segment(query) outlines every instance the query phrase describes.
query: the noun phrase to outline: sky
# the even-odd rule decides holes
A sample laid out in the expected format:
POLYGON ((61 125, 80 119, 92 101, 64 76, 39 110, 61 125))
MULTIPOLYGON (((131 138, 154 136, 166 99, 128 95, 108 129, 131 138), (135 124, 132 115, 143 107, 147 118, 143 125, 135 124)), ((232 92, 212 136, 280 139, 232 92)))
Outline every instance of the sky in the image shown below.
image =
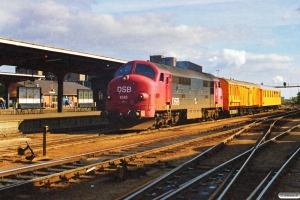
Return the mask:
MULTIPOLYGON (((176 57, 178 61, 189 61, 203 66, 203 71, 217 76, 272 86, 282 86, 284 81, 289 85, 300 85, 300 55, 300 2, 295 0, 169 0, 160 1, 156 0, 147 1, 135 0, 41 0, 1 0, 0 15, 0 37, 90 53, 128 60, 149 60, 150 55, 163 55, 167 57, 176 57)), ((298 87, 282 89, 282 97, 289 98, 296 96, 299 91, 298 87)), ((1 66, 0 71, 12 71, 15 67, 1 66)))

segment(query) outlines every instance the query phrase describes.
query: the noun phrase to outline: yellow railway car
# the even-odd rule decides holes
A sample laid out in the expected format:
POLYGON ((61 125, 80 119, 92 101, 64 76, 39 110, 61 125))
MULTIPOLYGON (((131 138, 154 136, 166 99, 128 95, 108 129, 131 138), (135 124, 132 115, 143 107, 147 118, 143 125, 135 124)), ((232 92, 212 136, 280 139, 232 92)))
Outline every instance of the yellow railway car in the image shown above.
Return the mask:
POLYGON ((262 106, 265 110, 268 109, 278 109, 281 104, 281 91, 278 89, 266 86, 260 86, 260 94, 262 98, 261 97, 260 102, 261 108, 262 106))
POLYGON ((238 81, 233 79, 219 78, 221 86, 223 93, 223 113, 228 116, 229 115, 235 115, 240 114, 240 115, 253 113, 254 112, 260 112, 264 110, 270 109, 274 109, 278 108, 281 103, 281 95, 280 90, 270 87, 263 86, 255 84, 242 81, 238 81))

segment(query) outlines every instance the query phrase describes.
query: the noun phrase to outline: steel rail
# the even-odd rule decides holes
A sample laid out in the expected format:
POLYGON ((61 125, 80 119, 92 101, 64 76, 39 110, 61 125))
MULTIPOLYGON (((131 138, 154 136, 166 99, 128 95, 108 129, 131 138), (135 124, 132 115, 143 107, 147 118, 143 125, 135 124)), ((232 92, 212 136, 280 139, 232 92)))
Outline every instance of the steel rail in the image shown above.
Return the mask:
MULTIPOLYGON (((46 184, 42 182, 44 181, 42 180, 49 179, 59 176, 69 178, 80 174, 85 174, 90 172, 96 170, 97 166, 101 168, 104 164, 105 163, 109 165, 109 162, 119 160, 123 158, 132 157, 132 155, 129 156, 121 157, 122 158, 111 159, 110 161, 104 162, 96 163, 82 167, 72 170, 68 170, 62 173, 58 173, 48 176, 41 177, 36 179, 28 180, 14 184, 14 186, 12 185, 5 187, 1 188, 0 191, 4 191, 5 189, 9 189, 18 186, 25 185, 30 183, 34 183, 38 185, 42 184, 46 184)), ((53 161, 46 161, 42 163, 39 163, 33 164, 29 167, 22 167, 11 169, 5 170, 1 172, 0 173, 0 177, 3 176, 11 174, 16 173, 16 171, 16 170, 20 170, 17 173, 19 173, 36 170, 42 168, 59 165, 76 161, 82 157, 86 157, 92 154, 92 155, 103 152, 104 151, 115 150, 116 148, 108 148, 108 149, 97 151, 82 154, 73 156, 70 156, 66 158, 60 159, 53 161)), ((165 137, 144 142, 126 145, 117 148, 128 148, 131 146, 134 146, 142 144, 150 143, 152 141, 158 141, 167 138, 171 138, 176 136, 167 136, 169 137, 165 137)), ((141 155, 144 153, 139 153, 135 155, 141 155)), ((60 179, 60 177, 59 178, 56 179, 60 179)))
MULTIPOLYGON (((55 148, 55 144, 52 145, 51 143, 59 142, 63 140, 70 140, 71 143, 73 139, 74 140, 82 138, 85 138, 85 140, 90 140, 97 139, 97 137, 103 133, 98 133, 97 132, 98 136, 70 136, 72 137, 53 139, 47 139, 47 147, 52 146, 50 147, 54 146, 55 148)), ((10 145, 0 146, 0 150, 2 156, 8 155, 12 154, 8 151, 10 150, 1 150, 1 149, 5 148, 9 148, 18 147, 22 145, 20 144, 10 145)), ((33 148, 34 148, 40 144, 42 144, 42 142, 30 142, 30 146, 33 148)), ((164 130, 170 130, 179 128, 187 126, 188 125, 183 125, 181 126, 169 127, 164 130)), ((118 135, 116 136, 108 136, 104 138, 99 138, 103 140, 111 139, 115 137, 121 138, 120 137, 122 136, 118 135)), ((141 134, 145 133, 149 134, 149 131, 145 132, 138 133, 141 134)), ((122 137, 128 137, 128 134, 124 135, 124 133, 122 137)), ((159 130, 153 130, 150 132, 156 132, 159 130)), ((26 141, 26 138, 22 138, 22 141, 26 141)), ((216 128, 215 126, 214 130, 218 130, 220 128, 216 128)), ((107 133, 111 133, 111 131, 107 131, 109 132, 104 132, 107 133)), ((15 154, 15 150, 11 153, 15 154)), ((65 142, 64 141, 63 146, 65 145, 65 142)), ((204 122, 207 123, 212 123, 210 122, 204 122)), ((86 143, 84 142, 78 142, 81 143, 86 143)), ((242 121, 241 123, 246 123, 242 121)), ((72 143, 73 144, 76 142, 72 143)), ((182 135, 184 135, 183 133, 182 135)), ((135 132, 134 133, 135 135, 135 132)))
POLYGON ((293 160, 300 151, 300 147, 298 147, 298 149, 294 152, 292 156, 290 156, 288 160, 284 163, 278 171, 273 177, 270 182, 268 182, 267 186, 264 188, 257 198, 259 200, 263 198, 263 197, 271 186, 283 171, 288 164, 293 160))
MULTIPOLYGON (((148 189, 152 187, 158 183, 164 180, 179 170, 185 167, 191 163, 198 160, 200 158, 201 158, 210 152, 211 152, 215 149, 216 149, 225 144, 230 140, 231 140, 252 126, 253 126, 257 123, 255 122, 250 123, 252 124, 247 125, 241 130, 231 136, 227 138, 221 142, 211 147, 205 151, 188 161, 175 168, 157 179, 141 189, 130 195, 123 200, 128 200, 139 195, 144 192, 148 189)), ((215 171, 210 171, 206 173, 211 173, 215 171)))
POLYGON ((246 166, 250 161, 251 159, 254 155, 260 144, 262 144, 263 140, 264 142, 266 137, 270 133, 272 128, 273 128, 275 124, 278 120, 278 119, 271 124, 268 130, 264 135, 262 139, 260 140, 258 144, 255 145, 253 150, 241 167, 238 171, 234 176, 233 178, 222 192, 220 196, 219 195, 218 200, 221 200, 231 187, 242 172, 246 166))
MULTIPOLYGON (((160 150, 168 149, 172 147, 179 146, 199 140, 202 140, 208 136, 203 136, 195 139, 195 138, 188 141, 183 142, 170 145, 163 147, 153 149, 146 152, 142 152, 125 156, 126 157, 120 157, 115 159, 111 159, 105 162, 101 162, 83 166, 76 169, 63 171, 65 172, 52 174, 47 176, 40 177, 29 180, 27 180, 12 184, 8 185, 9 186, 0 187, 0 192, 31 183, 36 186, 40 186, 48 183, 50 179, 55 179, 57 176, 56 180, 60 179, 61 177, 68 178, 66 179, 76 176, 100 169, 105 165, 109 166, 111 162, 115 162, 123 159, 146 154, 160 150)), ((81 158, 86 157, 90 155, 98 154, 109 151, 118 149, 131 148, 135 146, 139 146, 143 144, 146 144, 155 142, 160 141, 163 139, 169 139, 175 137, 174 134, 173 136, 169 136, 157 139, 150 140, 143 142, 136 143, 120 146, 116 148, 115 147, 97 151, 82 154, 68 157, 52 161, 47 161, 40 163, 36 163, 29 166, 10 169, 0 171, 0 177, 4 177, 13 174, 19 174, 25 172, 37 170, 43 168, 66 164, 72 162, 77 161, 81 158)))
POLYGON ((272 169, 260 183, 249 196, 247 199, 247 200, 251 200, 258 191, 263 185, 270 176, 272 173, 274 169, 272 169))
MULTIPOLYGON (((179 170, 188 165, 195 160, 197 160, 218 146, 223 144, 232 139, 244 131, 245 130, 242 130, 237 133, 226 139, 222 142, 217 144, 204 152, 203 152, 189 161, 179 166, 167 173, 152 182, 144 187, 126 197, 125 200, 127 200, 131 199, 140 195, 149 189, 153 187, 158 184, 158 183, 163 181, 168 177, 175 173, 179 170)), ((258 124, 264 122, 262 121, 272 120, 272 118, 281 117, 283 116, 281 115, 288 116, 293 115, 298 113, 300 111, 293 111, 286 113, 282 114, 282 113, 266 117, 264 117, 255 121, 249 125, 248 124, 245 128, 247 129, 254 125, 258 124)), ((208 172, 202 177, 199 178, 201 179, 209 174, 214 172, 220 168, 213 170, 208 172)), ((163 197, 175 190, 174 188, 171 192, 171 190, 166 193, 159 196, 158 199, 163 197)), ((245 152, 245 154, 247 154, 254 148, 251 148, 251 149, 245 152)), ((230 160, 227 164, 235 160, 230 160)), ((236 159, 240 158, 241 157, 237 156, 236 159)), ((187 183, 184 184, 188 184, 188 181, 187 183)))
MULTIPOLYGON (((242 156, 244 156, 252 152, 255 148, 256 147, 252 147, 252 148, 239 155, 232 159, 226 162, 199 176, 189 181, 184 184, 182 184, 179 188, 175 190, 171 193, 160 199, 163 199, 161 200, 170 199, 177 194, 191 185, 196 183, 200 180, 207 176, 213 172, 230 163, 236 160, 242 156)), ((277 139, 278 139, 287 134, 293 130, 300 127, 300 124, 297 125, 275 137, 270 139, 267 141, 257 146, 257 148, 261 148, 266 145, 277 139)), ((220 199, 222 198, 217 198, 220 199)))
MULTIPOLYGON (((49 142, 52 143, 59 142, 63 140, 70 140, 68 141, 72 142, 72 140, 80 139, 81 138, 85 138, 86 141, 88 137, 91 141, 93 138, 97 138, 97 136, 72 136, 70 137, 65 138, 51 139, 47 139, 47 146, 49 147, 51 145, 52 148, 52 145, 53 144, 49 144, 49 142)), ((9 150, 1 150, 1 149, 8 148, 18 147, 22 145, 20 144, 14 144, 10 145, 0 146, 0 151, 2 156, 5 155, 10 155, 10 154, 9 150)), ((30 146, 33 148, 39 145, 40 144, 42 144, 42 142, 30 142, 30 146)), ((280 114, 276 114, 269 117, 275 117, 281 114, 280 112, 280 114)), ((177 128, 181 126, 177 126, 175 127, 168 128, 170 129, 177 128)), ((22 139, 26 141, 26 138, 22 138, 22 139)), ((53 145, 54 146, 55 146, 55 144, 53 145)), ((14 153, 16 152, 11 152, 14 153)), ((104 139, 106 139, 105 137, 104 139)))
POLYGON ((171 193, 167 195, 160 199, 163 200, 168 199, 173 197, 176 194, 185 189, 191 185, 206 177, 215 172, 221 169, 227 165, 234 162, 239 159, 245 156, 250 153, 254 148, 253 146, 252 148, 233 158, 224 163, 221 164, 214 168, 210 170, 205 173, 202 174, 187 182, 179 186, 179 188, 175 190, 171 193))

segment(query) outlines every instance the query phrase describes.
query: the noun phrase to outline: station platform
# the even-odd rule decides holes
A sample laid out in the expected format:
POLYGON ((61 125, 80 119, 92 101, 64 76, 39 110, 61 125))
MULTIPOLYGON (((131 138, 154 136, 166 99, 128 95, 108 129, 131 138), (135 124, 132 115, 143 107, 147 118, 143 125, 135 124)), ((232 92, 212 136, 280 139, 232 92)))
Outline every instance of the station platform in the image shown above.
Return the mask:
POLYGON ((0 135, 3 134, 15 133, 17 132, 26 133, 43 132, 44 126, 48 126, 48 130, 51 131, 59 130, 69 128, 83 127, 87 127, 99 125, 107 123, 103 121, 100 117, 100 111, 83 110, 79 111, 72 108, 68 108, 64 107, 63 112, 59 113, 57 112, 57 108, 45 108, 43 114, 34 114, 30 113, 20 114, 16 114, 12 108, 0 110, 0 135))

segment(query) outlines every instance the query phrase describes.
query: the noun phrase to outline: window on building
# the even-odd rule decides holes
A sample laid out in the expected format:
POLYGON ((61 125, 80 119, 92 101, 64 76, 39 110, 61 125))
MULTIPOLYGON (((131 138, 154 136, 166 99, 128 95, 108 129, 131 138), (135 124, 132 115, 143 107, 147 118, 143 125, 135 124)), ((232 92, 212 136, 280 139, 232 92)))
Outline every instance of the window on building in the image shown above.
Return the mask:
POLYGON ((57 96, 52 96, 52 103, 57 102, 57 96))

